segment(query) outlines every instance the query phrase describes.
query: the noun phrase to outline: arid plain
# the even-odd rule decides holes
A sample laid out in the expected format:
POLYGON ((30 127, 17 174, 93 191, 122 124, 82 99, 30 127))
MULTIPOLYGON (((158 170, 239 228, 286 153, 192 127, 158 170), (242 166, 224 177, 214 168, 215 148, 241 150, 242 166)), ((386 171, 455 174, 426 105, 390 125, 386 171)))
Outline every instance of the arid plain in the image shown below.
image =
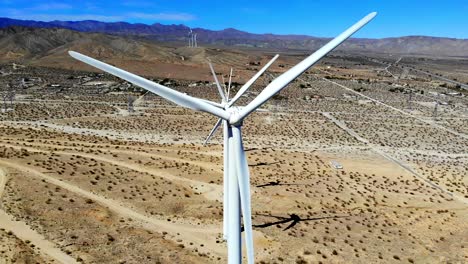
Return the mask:
MULTIPOLYGON (((337 51, 311 69, 245 121, 245 141, 251 173, 252 205, 257 263, 466 263, 468 258, 468 92, 459 85, 468 83, 468 60, 464 58, 438 58, 434 57, 344 53, 337 51), (456 82, 445 82, 440 76, 456 82)), ((0 66, 2 87, 9 86, 16 94, 12 105, 5 101, 5 108, 0 115, 0 259, 1 263, 226 263, 226 244, 222 239, 222 136, 219 131, 206 147, 202 144, 216 120, 209 115, 181 108, 108 75, 95 72, 71 58, 61 56, 38 65, 4 64, 0 66), (133 112, 128 106, 129 97, 133 103, 133 112)), ((120 61, 108 54, 88 53, 188 94, 215 101, 220 100, 206 63, 207 58, 212 61, 220 79, 227 81, 230 67, 234 67, 233 88, 234 92, 273 56, 259 51, 210 48, 179 48, 165 48, 161 61, 120 61)), ((274 78, 305 57, 305 52, 281 54, 280 58, 238 104, 246 105, 274 78)))

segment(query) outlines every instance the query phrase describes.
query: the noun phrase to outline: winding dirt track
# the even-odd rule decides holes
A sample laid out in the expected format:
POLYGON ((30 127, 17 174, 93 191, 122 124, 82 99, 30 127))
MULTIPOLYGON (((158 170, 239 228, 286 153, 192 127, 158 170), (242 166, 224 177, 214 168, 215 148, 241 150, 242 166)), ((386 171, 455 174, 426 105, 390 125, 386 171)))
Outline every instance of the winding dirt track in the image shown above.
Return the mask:
MULTIPOLYGON (((19 221, 15 221, 12 216, 8 214, 4 211, 0 209, 0 227, 1 227, 7 230, 11 230, 14 234, 17 237, 23 241, 31 241, 31 243, 35 245, 41 255, 48 258, 52 258, 60 263, 69 264, 78 263, 75 259, 60 250, 56 245, 51 242, 47 240, 40 234, 33 230, 27 225, 23 222, 19 221)), ((7 176, 4 170, 0 168, 0 196, 3 195, 4 188, 6 184, 7 180, 7 176)))
POLYGON ((5 171, 1 168, 0 169, 0 197, 4 195, 3 194, 7 181, 7 175, 5 171))
MULTIPOLYGON (((212 254, 223 257, 226 253, 225 243, 216 243, 216 239, 222 232, 222 224, 208 225, 199 225, 184 223, 167 222, 167 220, 162 220, 147 216, 122 205, 117 201, 105 198, 67 182, 44 173, 31 166, 27 166, 20 162, 3 159, 0 159, 0 165, 12 168, 25 173, 28 175, 40 178, 71 192, 94 201, 108 208, 112 211, 123 217, 132 218, 136 224, 148 230, 156 232, 166 231, 169 235, 166 237, 178 243, 181 239, 185 242, 192 242, 193 244, 184 243, 187 248, 196 248, 199 252, 212 254), (204 243, 204 247, 197 246, 204 243)), ((174 182, 180 182, 196 188, 206 199, 222 201, 222 186, 217 184, 212 184, 177 176, 161 170, 148 168, 140 165, 121 161, 95 154, 83 153, 83 147, 60 146, 38 143, 32 144, 28 142, 11 140, 1 140, 3 147, 10 147, 17 150, 22 149, 32 152, 41 153, 52 153, 63 155, 74 155, 107 163, 144 173, 167 179, 174 182), (56 151, 51 151, 50 148, 57 149, 56 151)), ((211 169, 208 162, 199 162, 176 158, 176 161, 188 163, 202 167, 211 169)), ((254 230, 254 239, 264 243, 268 240, 262 232, 254 230)), ((115 153, 135 154, 135 151, 117 150, 111 150, 108 152, 115 153)), ((173 157, 162 156, 160 153, 157 157, 164 159, 173 161, 173 157)), ((145 153, 137 152, 140 155, 155 157, 152 153, 145 153)), ((267 253, 259 250, 257 257, 267 253)), ((273 245, 268 242, 268 245, 273 245)))
MULTIPOLYGON (((38 178, 44 179, 50 183, 56 185, 81 196, 92 200, 108 208, 123 217, 128 217, 134 219, 140 225, 146 229, 157 232, 167 231, 169 238, 175 241, 181 239, 185 241, 192 242, 193 246, 185 245, 188 247, 197 247, 197 245, 204 244, 206 249, 210 249, 207 253, 213 253, 217 255, 224 256, 226 250, 223 244, 216 243, 216 238, 218 234, 222 232, 221 225, 203 226, 170 222, 149 217, 124 206, 113 200, 105 198, 64 181, 45 174, 32 167, 28 167, 23 164, 9 160, 4 159, 0 159, 0 165, 12 168, 38 178)), ((60 146, 38 143, 32 144, 21 141, 8 140, 1 140, 4 147, 10 147, 16 149, 23 149, 31 152, 48 153, 52 151, 43 149, 42 148, 49 148, 64 149, 52 152, 62 155, 73 155, 91 159, 126 168, 142 173, 146 173, 175 182, 180 182, 192 186, 209 200, 222 200, 222 186, 176 176, 166 172, 163 173, 159 170, 149 168, 135 164, 124 162, 94 154, 79 152, 78 147, 64 146, 60 146), (29 146, 20 145, 18 144, 25 144, 29 146)), ((180 162, 188 163, 206 168, 211 168, 208 162, 199 162, 176 158, 175 161, 180 162)), ((150 153, 143 153, 139 152, 138 155, 149 156, 174 161, 172 157, 168 157, 150 153)), ((132 151, 119 150, 110 150, 111 153, 136 154, 132 151)), ((197 249, 203 253, 204 249, 198 247, 197 249)))
POLYGON ((422 182, 432 188, 440 190, 440 191, 449 195, 455 198, 463 203, 468 204, 468 199, 461 196, 455 194, 436 184, 420 174, 410 166, 386 153, 382 149, 378 147, 374 144, 372 144, 366 139, 357 134, 356 132, 348 127, 341 121, 337 119, 329 113, 324 112, 322 115, 329 119, 332 122, 357 140, 365 144, 371 148, 374 152, 380 155, 386 159, 396 164, 410 173, 416 177, 422 182))
POLYGON ((136 171, 143 173, 147 173, 155 176, 167 179, 174 182, 182 182, 188 184, 196 189, 202 193, 205 198, 212 200, 222 201, 222 186, 185 178, 176 176, 168 173, 161 173, 157 170, 148 168, 141 166, 103 157, 97 155, 78 153, 73 152, 55 151, 56 154, 70 155, 74 155, 97 160, 118 166, 127 168, 136 171))
POLYGON ((157 232, 167 231, 175 240, 180 239, 193 242, 197 245, 202 244, 207 245, 211 252, 224 256, 225 250, 220 244, 215 243, 216 235, 222 231, 220 226, 208 226, 202 227, 194 225, 185 224, 170 222, 149 217, 119 204, 119 203, 113 200, 105 198, 58 179, 42 173, 31 167, 4 159, 0 159, 0 165, 14 169, 25 173, 31 176, 46 180, 48 182, 67 190, 80 196, 91 200, 102 205, 121 216, 134 219, 145 228, 152 231, 157 232))
POLYGON ((448 132, 456 136, 463 137, 461 138, 468 139, 468 135, 463 133, 458 132, 452 129, 438 124, 430 120, 424 119, 414 115, 410 113, 392 106, 384 103, 376 99, 370 97, 352 89, 343 85, 325 78, 321 79, 325 81, 331 83, 340 87, 348 91, 361 96, 378 104, 393 110, 402 114, 413 118, 419 121, 427 124, 435 128, 437 128, 448 132))
MULTIPOLYGON (((223 198, 222 199, 223 186, 185 178, 183 177, 176 176, 167 172, 163 173, 159 170, 147 168, 143 166, 124 162, 109 158, 97 155, 79 152, 59 151, 54 151, 54 153, 59 154, 72 156, 73 155, 96 160, 122 167, 142 173, 147 173, 151 175, 166 179, 171 181, 184 183, 191 186, 201 193, 207 200, 216 200, 221 202, 223 198)), ((50 151, 32 147, 13 145, 14 144, 2 143, 6 147, 11 147, 17 149, 24 149, 31 152, 50 153, 50 151)), ((203 162, 192 162, 177 158, 176 161, 194 164, 205 168, 209 168, 208 164, 203 162)), ((150 156, 168 160, 173 160, 172 156, 169 158, 161 155, 155 155, 144 152, 144 156, 150 156)), ((70 149, 73 147, 65 147, 42 144, 38 146, 61 149, 70 149)), ((124 151, 110 151, 113 152, 131 154, 135 153, 124 151)), ((141 153, 137 154, 141 156, 141 153)))

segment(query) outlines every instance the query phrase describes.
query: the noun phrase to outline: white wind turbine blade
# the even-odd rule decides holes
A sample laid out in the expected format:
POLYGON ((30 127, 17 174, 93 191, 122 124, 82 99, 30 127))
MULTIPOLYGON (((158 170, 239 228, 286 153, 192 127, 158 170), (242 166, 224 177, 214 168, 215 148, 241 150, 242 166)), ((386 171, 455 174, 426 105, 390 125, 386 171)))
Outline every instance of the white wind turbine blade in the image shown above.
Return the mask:
POLYGON ((240 198, 244 227, 246 248, 248 263, 253 264, 254 262, 254 249, 251 210, 250 178, 249 171, 244 149, 243 147, 241 131, 240 127, 232 126, 232 132, 234 144, 235 162, 234 166, 236 166, 237 170, 240 198))
POLYGON ((217 86, 218 90, 219 93, 221 97, 223 102, 226 102, 226 97, 222 88, 217 77, 213 67, 211 63, 212 62, 209 62, 209 66, 211 70, 212 74, 217 86))
POLYGON ((226 92, 226 87, 227 89, 225 82, 224 75, 220 76, 222 77, 222 84, 224 87, 224 88, 226 92))
POLYGON ((227 90, 226 97, 227 101, 229 101, 229 96, 232 83, 232 80, 233 68, 231 67, 229 78, 229 81, 227 90))
MULTIPOLYGON (((225 84, 225 81, 224 76, 220 76, 222 77, 222 87, 225 89, 223 90, 225 95, 227 94, 227 88, 225 84)), ((227 102, 227 97, 226 100, 227 102)))
POLYGON ((198 98, 199 99, 203 101, 204 102, 217 107, 223 109, 224 107, 222 104, 214 102, 204 99, 198 98))
POLYGON ((349 28, 334 39, 308 57, 292 68, 274 80, 250 103, 240 111, 238 115, 234 116, 230 123, 235 124, 259 107, 277 93, 281 91, 285 87, 300 75, 343 42, 353 34, 365 25, 376 16, 377 12, 374 12, 369 14, 365 17, 349 28))
POLYGON ((206 145, 211 138, 214 134, 221 124, 223 119, 219 118, 215 125, 210 132, 203 145, 203 146, 207 146, 206 145))
POLYGON ((229 119, 230 114, 226 111, 217 107, 207 103, 202 100, 171 89, 162 85, 153 82, 131 73, 110 65, 73 51, 69 51, 69 54, 74 58, 123 79, 152 92, 168 100, 181 106, 196 110, 207 112, 226 120, 229 119))
POLYGON ((247 90, 264 72, 268 69, 279 56, 277 53, 259 72, 258 72, 248 81, 241 87, 237 93, 229 103, 228 106, 232 106, 247 90))

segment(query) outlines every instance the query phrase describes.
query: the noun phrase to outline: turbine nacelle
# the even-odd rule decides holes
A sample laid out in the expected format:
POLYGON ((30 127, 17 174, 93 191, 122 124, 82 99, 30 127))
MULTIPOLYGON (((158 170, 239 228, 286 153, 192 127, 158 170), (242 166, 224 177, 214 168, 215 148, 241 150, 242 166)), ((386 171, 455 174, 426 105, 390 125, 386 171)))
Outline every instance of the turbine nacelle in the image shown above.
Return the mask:
POLYGON ((240 124, 242 124, 244 117, 241 116, 241 109, 239 108, 238 110, 230 114, 230 117, 228 121, 230 125, 236 126, 240 124))
POLYGON ((240 115, 242 109, 241 107, 237 107, 233 106, 235 107, 230 107, 225 110, 229 113, 229 120, 227 120, 230 125, 235 126, 241 126, 243 121, 243 120, 240 115))

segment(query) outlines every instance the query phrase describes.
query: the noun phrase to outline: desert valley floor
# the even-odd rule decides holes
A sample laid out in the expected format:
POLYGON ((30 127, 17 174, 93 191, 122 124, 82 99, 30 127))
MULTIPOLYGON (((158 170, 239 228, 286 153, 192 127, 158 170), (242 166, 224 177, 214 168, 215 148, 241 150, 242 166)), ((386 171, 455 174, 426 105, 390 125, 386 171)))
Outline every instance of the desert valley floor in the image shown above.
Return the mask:
MULTIPOLYGON (((256 262, 261 263, 466 263, 468 258, 468 93, 456 85, 436 78, 442 76, 468 83, 467 60, 413 57, 352 55, 338 54, 328 58, 305 74, 245 121, 244 137, 251 174, 252 205, 256 262)), ((34 65, 3 64, 1 68, 3 82, 18 87, 14 101, 0 115, 0 263, 226 263, 226 249, 222 231, 222 190, 222 134, 219 130, 207 146, 203 142, 216 120, 209 115, 177 107, 110 76, 94 72, 52 68, 34 65), (127 105, 130 99, 133 103, 134 112, 127 105)), ((153 80, 189 94, 218 102, 220 100, 206 65, 201 68, 182 64, 174 68, 187 70, 187 78, 172 77, 162 72, 153 80), (198 81, 189 72, 203 73, 198 81)), ((227 78, 227 62, 243 69, 234 78, 234 92, 261 65, 265 64, 272 55, 265 54, 243 61, 224 61, 220 55, 212 55, 215 66, 227 78)), ((260 92, 273 76, 277 76, 299 60, 300 56, 286 54, 242 99, 240 105, 245 105, 260 92)))

